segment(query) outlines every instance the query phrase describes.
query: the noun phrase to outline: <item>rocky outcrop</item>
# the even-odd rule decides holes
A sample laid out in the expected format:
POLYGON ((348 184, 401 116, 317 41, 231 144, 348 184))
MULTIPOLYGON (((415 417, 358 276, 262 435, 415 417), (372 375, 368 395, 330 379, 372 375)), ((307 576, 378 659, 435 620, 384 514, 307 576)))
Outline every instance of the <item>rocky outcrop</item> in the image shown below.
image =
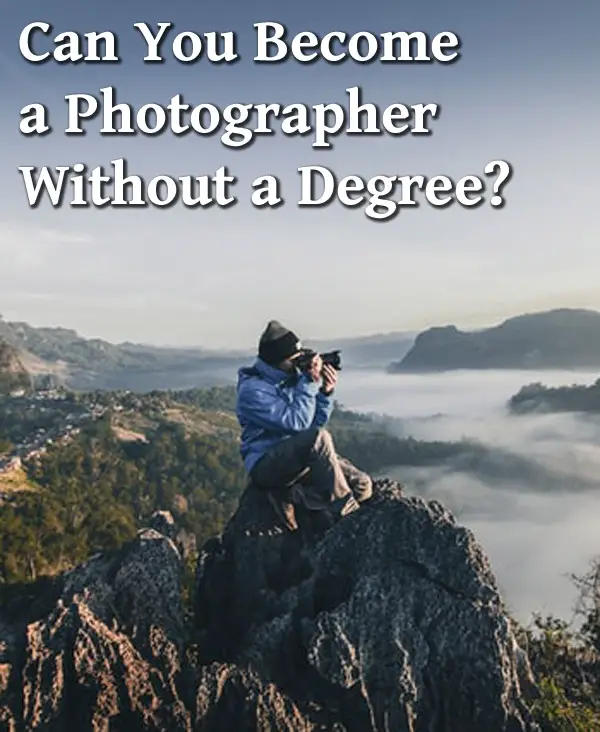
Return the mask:
POLYGON ((142 730, 185 732, 255 729, 252 720, 260 721, 259 729, 309 729, 297 707, 275 688, 247 670, 228 664, 214 664, 203 668, 194 662, 190 646, 190 626, 186 625, 181 588, 184 558, 191 545, 185 533, 178 530, 169 514, 159 513, 134 541, 111 555, 98 555, 83 566, 53 581, 40 582, 18 593, 0 610, 0 729, 15 732, 22 730, 76 732, 135 732, 142 730))
POLYGON ((519 650, 487 560, 471 534, 459 526, 441 505, 403 496, 397 483, 377 482, 373 500, 333 527, 318 514, 299 513, 300 531, 291 533, 280 527, 262 494, 248 490, 223 535, 207 543, 201 552, 196 576, 195 623, 189 623, 180 597, 185 556, 191 545, 167 513, 157 514, 135 540, 118 551, 94 557, 83 566, 53 581, 41 582, 16 594, 0 611, 0 730, 102 731, 171 730, 211 732, 298 732, 533 732, 524 699, 532 681, 527 660, 519 650))
MULTIPOLYGON (((7 704, 17 729, 24 727, 31 730, 190 729, 190 715, 184 699, 187 678, 181 660, 186 640, 180 589, 182 566, 180 551, 169 535, 150 528, 139 533, 136 541, 113 555, 93 557, 87 564, 46 586, 39 586, 33 599, 26 597, 10 604, 3 613, 7 624, 12 627, 11 673, 8 686, 9 695, 7 704)), ((168 527, 164 517, 157 516, 164 531, 168 527)))
POLYGON ((527 661, 518 646, 488 561, 470 531, 458 526, 450 513, 437 503, 403 496, 397 483, 379 482, 374 499, 322 536, 305 513, 301 532, 287 533, 270 524, 260 495, 248 494, 224 535, 204 548, 198 567, 197 617, 201 632, 199 645, 206 661, 220 657, 250 667, 302 705, 312 702, 323 712, 325 725, 341 724, 347 732, 403 731, 488 732, 532 730, 523 698, 533 685, 527 661))
POLYGON ((5 394, 18 389, 26 389, 30 387, 31 383, 29 375, 22 362, 16 349, 12 347, 9 343, 0 338, 0 395, 5 394))

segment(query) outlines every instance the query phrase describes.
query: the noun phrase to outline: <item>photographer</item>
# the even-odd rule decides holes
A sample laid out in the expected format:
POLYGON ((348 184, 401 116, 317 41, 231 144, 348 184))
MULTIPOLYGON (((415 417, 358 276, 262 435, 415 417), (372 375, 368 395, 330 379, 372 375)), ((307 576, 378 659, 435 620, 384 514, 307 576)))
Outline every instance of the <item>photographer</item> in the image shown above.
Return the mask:
POLYGON ((237 392, 237 416, 242 428, 241 453, 245 467, 253 483, 258 487, 267 490, 272 505, 290 530, 297 529, 293 502, 300 500, 311 510, 327 510, 339 519, 359 508, 358 504, 372 496, 371 478, 336 453, 332 438, 326 429, 333 407, 332 397, 337 381, 337 370, 316 353, 309 357, 295 334, 276 321, 270 321, 259 341, 258 357, 253 366, 239 369, 237 392))

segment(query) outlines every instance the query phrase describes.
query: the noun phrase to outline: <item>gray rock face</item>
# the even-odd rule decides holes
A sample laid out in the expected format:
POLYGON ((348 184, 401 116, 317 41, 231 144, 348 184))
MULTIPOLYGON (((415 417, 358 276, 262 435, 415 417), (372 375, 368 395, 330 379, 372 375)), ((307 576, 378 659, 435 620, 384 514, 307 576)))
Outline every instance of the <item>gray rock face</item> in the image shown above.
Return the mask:
POLYGON ((7 342, 0 337, 0 395, 9 393, 13 390, 22 389, 28 389, 31 384, 30 378, 20 358, 17 350, 7 342))
POLYGON ((523 661, 487 559, 469 531, 460 527, 440 504, 402 496, 398 484, 378 482, 374 499, 320 537, 306 514, 298 533, 279 532, 267 520, 262 495, 247 495, 223 537, 204 548, 198 568, 197 618, 205 640, 199 644, 206 654, 253 668, 261 677, 272 681, 300 705, 312 702, 326 712, 326 724, 339 723, 346 732, 500 732, 533 730, 523 699, 524 688, 532 682, 527 662, 523 661))
POLYGON ((182 556, 176 543, 181 536, 168 513, 155 515, 152 527, 140 532, 136 540, 111 556, 96 556, 85 565, 53 582, 41 583, 0 611, 0 729, 60 732, 134 732, 141 730, 185 732, 236 729, 228 724, 234 720, 263 719, 265 724, 279 716, 281 721, 303 719, 294 705, 272 686, 266 685, 246 671, 224 664, 201 670, 188 660, 185 648, 188 639, 181 599, 182 556))
POLYGON ((12 692, 7 704, 18 730, 22 724, 27 730, 190 729, 190 719, 180 691, 184 686, 180 661, 185 639, 181 601, 181 556, 171 538, 150 528, 139 533, 137 540, 111 556, 96 556, 83 566, 40 589, 32 606, 10 606, 3 612, 12 629, 12 663, 8 691, 12 692))
POLYGON ((291 533, 280 528, 263 495, 248 490, 222 537, 211 540, 201 552, 197 573, 195 629, 188 626, 181 600, 183 558, 190 544, 167 513, 158 514, 134 541, 112 554, 93 557, 85 565, 53 581, 39 582, 0 609, 0 729, 63 732, 179 731, 230 732, 534 732, 522 697, 531 679, 527 660, 520 654, 487 561, 474 539, 441 505, 403 497, 398 484, 379 481, 373 500, 332 528, 317 514, 299 514, 300 531, 291 533))

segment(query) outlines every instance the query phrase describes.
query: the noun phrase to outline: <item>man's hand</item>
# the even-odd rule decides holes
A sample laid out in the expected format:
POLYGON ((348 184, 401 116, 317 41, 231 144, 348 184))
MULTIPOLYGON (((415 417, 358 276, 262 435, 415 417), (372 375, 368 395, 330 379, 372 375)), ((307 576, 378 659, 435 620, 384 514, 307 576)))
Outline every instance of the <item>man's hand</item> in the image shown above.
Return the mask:
POLYGON ((328 364, 324 364, 322 368, 323 386, 323 392, 329 396, 334 390, 336 386, 337 382, 337 371, 332 366, 328 364))
POLYGON ((317 354, 313 358, 310 367, 307 372, 313 381, 317 382, 321 380, 322 376, 323 366, 323 362, 321 356, 317 354))

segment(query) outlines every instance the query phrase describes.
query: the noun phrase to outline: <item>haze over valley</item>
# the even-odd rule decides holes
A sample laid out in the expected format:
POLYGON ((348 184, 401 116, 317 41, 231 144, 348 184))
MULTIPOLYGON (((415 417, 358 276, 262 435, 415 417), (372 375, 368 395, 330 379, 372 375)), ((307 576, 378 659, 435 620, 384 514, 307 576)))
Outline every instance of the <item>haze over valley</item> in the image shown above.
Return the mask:
POLYGON ((597 555, 600 526, 600 414, 580 415, 570 413, 511 416, 506 402, 522 385, 539 380, 550 385, 591 384, 597 377, 597 372, 465 371, 424 375, 383 375, 375 371, 345 374, 340 383, 339 398, 349 409, 390 415, 398 419, 392 426, 398 434, 426 441, 476 441, 488 449, 471 460, 463 455, 432 467, 399 467, 384 471, 405 484, 410 492, 439 500, 453 511, 460 522, 472 529, 490 555, 510 606, 523 621, 535 610, 547 610, 569 618, 575 596, 567 574, 587 565, 597 555))

